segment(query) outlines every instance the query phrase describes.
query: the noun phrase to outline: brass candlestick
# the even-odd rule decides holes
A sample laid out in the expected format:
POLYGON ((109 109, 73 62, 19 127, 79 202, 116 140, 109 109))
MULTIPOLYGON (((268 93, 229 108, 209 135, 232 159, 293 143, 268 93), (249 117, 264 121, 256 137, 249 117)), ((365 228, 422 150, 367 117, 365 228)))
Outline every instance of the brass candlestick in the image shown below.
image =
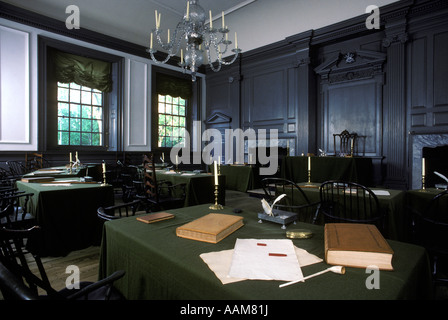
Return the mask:
POLYGON ((106 173, 104 170, 102 174, 103 174, 103 184, 102 182, 101 186, 107 186, 106 179, 106 173))
POLYGON ((311 170, 308 170, 308 183, 311 183, 311 170))
POLYGON ((215 185, 215 189, 214 193, 215 197, 215 203, 209 207, 209 209, 216 210, 222 210, 223 208, 223 206, 219 204, 218 203, 218 196, 219 192, 218 190, 219 186, 217 185, 215 185))
POLYGON ((422 189, 425 190, 425 176, 423 173, 422 178, 422 189))

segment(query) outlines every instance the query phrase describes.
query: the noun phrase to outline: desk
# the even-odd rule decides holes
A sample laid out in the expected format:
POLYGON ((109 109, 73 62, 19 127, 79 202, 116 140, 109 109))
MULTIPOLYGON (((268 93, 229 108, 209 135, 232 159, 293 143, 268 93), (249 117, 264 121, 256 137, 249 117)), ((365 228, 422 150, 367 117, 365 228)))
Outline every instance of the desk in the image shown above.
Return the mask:
MULTIPOLYGON (((409 226, 407 223, 406 213, 404 209, 405 207, 405 192, 401 190, 397 190, 380 188, 369 188, 372 190, 383 190, 388 191, 391 195, 377 195, 380 207, 387 215, 387 222, 386 226, 388 233, 388 238, 395 240, 405 241, 409 241, 408 232, 409 226)), ((307 183, 299 183, 299 185, 305 193, 310 201, 311 202, 316 202, 320 201, 319 184, 314 184, 314 187, 306 187, 307 183)), ((321 215, 319 223, 323 223, 321 215)))
MULTIPOLYGON (((371 158, 357 157, 329 157, 311 157, 311 182, 320 183, 330 180, 341 180, 354 182, 369 186, 373 185, 373 166, 371 158)), ((283 158, 281 166, 281 177, 297 182, 304 182, 308 181, 308 157, 300 156, 288 156, 283 158)))
MULTIPOLYGON (((165 180, 175 184, 186 183, 186 197, 184 206, 189 206, 208 203, 214 203, 215 196, 214 195, 214 177, 212 174, 187 172, 180 173, 176 173, 172 171, 160 170, 156 170, 156 176, 158 180, 165 180)), ((226 177, 221 175, 218 179, 219 186, 218 203, 224 206, 225 202, 225 189, 226 177)))
POLYGON ((114 204, 114 195, 112 186, 102 186, 99 184, 72 184, 69 186, 48 186, 44 183, 26 183, 21 181, 17 181, 17 188, 22 191, 34 193, 30 200, 30 213, 36 217, 38 223, 42 229, 42 240, 39 246, 42 256, 59 256, 64 255, 74 250, 78 250, 96 244, 100 244, 102 222, 98 219, 96 214, 98 207, 112 205, 114 204))
MULTIPOLYGON (((251 166, 241 165, 220 165, 220 174, 226 176, 226 189, 239 191, 242 192, 256 188, 256 176, 254 170, 260 170, 251 166)), ((212 174, 213 172, 213 166, 212 168, 212 174)))
MULTIPOLYGON (((126 271, 125 277, 114 284, 130 300, 142 299, 213 300, 233 300, 250 299, 254 300, 359 299, 413 299, 426 297, 430 289, 430 276, 425 248, 414 245, 395 241, 388 241, 395 252, 393 264, 395 271, 380 271, 380 290, 367 290, 365 283, 368 275, 364 269, 348 268, 344 276, 328 273, 299 284, 281 288, 278 281, 249 280, 223 285, 198 255, 202 253, 233 249, 237 238, 284 239, 286 234, 277 224, 265 223, 259 224, 256 213, 243 210, 241 214, 244 218, 244 226, 217 244, 213 244, 177 237, 175 231, 177 227, 211 212, 207 205, 170 210, 175 215, 174 219, 148 224, 140 222, 133 217, 110 221, 104 224, 98 277, 103 278, 113 271, 121 269, 126 271)), ((296 246, 322 258, 324 253, 324 239, 322 226, 298 223, 297 228, 305 227, 315 232, 311 239, 293 240, 296 246)), ((329 266, 324 263, 319 263, 302 268, 304 276, 323 270, 329 266)), ((221 213, 232 213, 232 208, 226 207, 221 213)))

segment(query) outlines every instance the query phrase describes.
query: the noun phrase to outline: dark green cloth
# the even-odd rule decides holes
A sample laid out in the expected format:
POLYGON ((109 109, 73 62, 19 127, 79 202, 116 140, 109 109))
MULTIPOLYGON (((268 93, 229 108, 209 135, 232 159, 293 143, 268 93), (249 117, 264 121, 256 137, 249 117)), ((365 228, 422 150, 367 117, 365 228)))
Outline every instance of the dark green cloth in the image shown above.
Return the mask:
MULTIPOLYGON (((254 168, 250 166, 228 165, 220 165, 220 174, 226 176, 226 189, 239 191, 244 192, 248 190, 255 189, 256 182, 255 177, 254 168)), ((213 167, 211 167, 211 171, 213 174, 213 167)))
MULTIPOLYGON (((176 173, 172 171, 156 170, 157 181, 163 180, 171 182, 173 184, 186 184, 185 189, 186 196, 184 206, 190 206, 208 203, 214 203, 215 199, 214 191, 215 191, 213 175, 204 173, 196 173, 190 172, 176 173)), ((225 191, 226 177, 221 175, 218 179, 218 203, 225 206, 225 191)))
MULTIPOLYGON (((387 235, 390 239, 404 241, 409 241, 409 236, 408 231, 410 227, 409 222, 407 219, 405 209, 405 192, 401 190, 378 188, 370 188, 374 191, 379 190, 388 191, 390 195, 377 195, 380 208, 386 213, 386 225, 387 235)), ((314 187, 307 187, 308 183, 299 183, 299 185, 305 193, 310 201, 311 202, 316 202, 320 201, 319 184, 313 184, 314 187)), ((320 214, 318 222, 323 223, 323 218, 320 214)))
MULTIPOLYGON (((202 253, 233 249, 237 238, 285 239, 285 232, 278 224, 268 223, 258 223, 257 213, 245 211, 239 214, 244 218, 244 226, 218 243, 213 244, 176 237, 176 228, 188 222, 212 212, 207 205, 202 205, 169 211, 175 214, 175 218, 151 224, 147 224, 137 221, 134 216, 104 223, 99 270, 99 277, 103 278, 116 270, 126 270, 126 275, 114 285, 129 299, 167 299, 188 300, 203 299, 208 300, 219 299, 224 300, 251 299, 255 300, 358 299, 412 299, 428 297, 431 287, 428 259, 425 251, 422 247, 395 241, 388 241, 395 252, 393 262, 394 271, 380 271, 380 289, 366 289, 366 281, 370 274, 361 268, 347 268, 345 276, 327 273, 307 281, 279 289, 280 281, 247 280, 224 285, 220 281, 200 257, 202 253)), ((324 239, 322 226, 298 223, 295 228, 307 228, 314 233, 313 238, 302 240, 292 240, 296 246, 320 257, 324 258, 324 239)), ((326 269, 328 265, 323 262, 301 268, 304 276, 326 269)), ((213 212, 232 214, 232 207, 213 212)))
MULTIPOLYGON (((37 245, 42 256, 62 256, 72 251, 82 249, 92 245, 99 245, 101 239, 102 223, 97 216, 97 209, 101 206, 108 206, 114 204, 114 198, 113 187, 109 185, 105 186, 98 184, 73 184, 70 186, 46 186, 40 183, 25 183, 17 180, 17 186, 19 190, 34 193, 30 201, 30 213, 33 214, 42 230, 42 239, 37 245)), ((61 181, 65 181, 69 179, 61 179, 61 181)))
POLYGON ((55 65, 56 75, 56 80, 63 83, 74 83, 104 92, 110 92, 112 88, 111 63, 99 60, 55 50, 54 53, 54 57, 53 61, 55 65))
MULTIPOLYGON (((369 186, 373 186, 373 167, 371 158, 357 157, 313 157, 311 159, 311 182, 320 183, 330 180, 341 180, 354 182, 369 186)), ((283 158, 281 166, 281 176, 294 182, 308 182, 308 157, 302 156, 296 156, 292 157, 288 156, 283 158)))

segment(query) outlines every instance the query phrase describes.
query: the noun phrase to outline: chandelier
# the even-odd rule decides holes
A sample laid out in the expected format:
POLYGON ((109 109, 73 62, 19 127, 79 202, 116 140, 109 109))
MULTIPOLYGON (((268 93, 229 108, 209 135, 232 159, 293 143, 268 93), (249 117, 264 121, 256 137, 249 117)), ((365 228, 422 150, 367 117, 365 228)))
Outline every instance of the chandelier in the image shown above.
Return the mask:
POLYGON ((209 65, 214 72, 218 72, 222 65, 230 65, 237 59, 238 55, 241 51, 238 47, 236 31, 235 34, 235 47, 231 50, 234 55, 229 61, 222 58, 227 52, 229 45, 233 43, 228 38, 229 30, 225 24, 224 15, 224 11, 222 14, 222 24, 221 28, 217 29, 213 27, 212 16, 211 9, 209 12, 210 23, 205 24, 206 14, 203 8, 199 5, 197 0, 187 0, 187 7, 183 18, 177 25, 171 37, 169 28, 167 31, 167 42, 162 41, 162 30, 160 29, 161 15, 155 11, 156 27, 151 33, 150 46, 147 50, 150 54, 152 60, 159 64, 164 64, 173 56, 178 55, 180 49, 180 63, 178 63, 185 73, 188 68, 191 71, 192 81, 196 81, 196 73, 199 67, 203 64, 205 50, 209 65), (157 44, 167 52, 166 58, 162 61, 157 60, 154 55, 157 51, 153 47, 154 34, 157 44), (185 41, 185 55, 181 47, 183 38, 185 41))

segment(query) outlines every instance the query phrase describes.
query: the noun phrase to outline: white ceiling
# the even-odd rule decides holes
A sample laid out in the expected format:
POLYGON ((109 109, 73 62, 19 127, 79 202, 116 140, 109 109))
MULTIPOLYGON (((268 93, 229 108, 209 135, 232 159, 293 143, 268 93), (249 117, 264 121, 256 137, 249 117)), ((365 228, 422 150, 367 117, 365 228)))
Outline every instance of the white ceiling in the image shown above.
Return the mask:
MULTIPOLYGON (((311 29, 317 29, 344 20, 365 14, 366 7, 373 3, 379 7, 389 4, 398 0, 331 0, 199 0, 198 2, 207 13, 212 10, 213 19, 218 27, 221 23, 221 12, 225 11, 225 21, 230 30, 229 40, 233 41, 234 32, 238 32, 238 47, 244 51, 248 51, 259 47, 282 40, 289 36, 294 35, 311 29)), ((144 46, 149 46, 150 32, 155 26, 155 9, 161 14, 161 29, 165 30, 169 29, 173 30, 182 17, 186 9, 186 0, 0 0, 7 3, 62 21, 66 20, 71 15, 65 12, 67 5, 77 5, 80 11, 80 27, 101 33, 144 46)))

